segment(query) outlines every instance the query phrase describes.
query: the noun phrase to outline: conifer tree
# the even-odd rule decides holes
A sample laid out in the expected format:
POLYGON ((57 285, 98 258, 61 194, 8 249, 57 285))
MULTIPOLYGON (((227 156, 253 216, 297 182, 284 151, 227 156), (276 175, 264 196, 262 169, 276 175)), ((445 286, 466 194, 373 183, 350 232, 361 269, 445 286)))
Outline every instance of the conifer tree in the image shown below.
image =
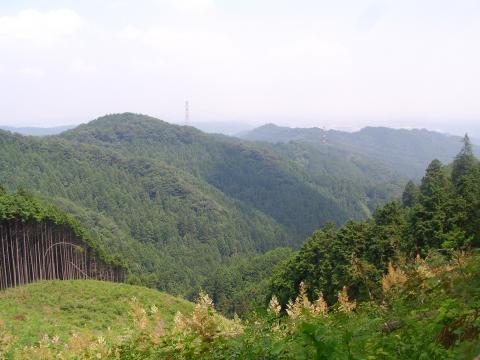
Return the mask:
POLYGON ((462 177, 467 175, 471 173, 474 169, 476 164, 476 160, 473 154, 472 145, 470 140, 468 134, 465 134, 463 141, 463 146, 461 150, 458 155, 457 155, 453 164, 452 175, 452 182, 456 185, 460 182, 462 177))
POLYGON ((405 189, 402 195, 402 202, 405 207, 412 207, 418 202, 419 194, 419 189, 417 185, 412 181, 411 180, 406 184, 405 189))
POLYGON ((480 246, 480 164, 473 154, 471 143, 467 133, 463 140, 463 146, 453 163, 452 178, 455 188, 455 212, 456 226, 462 229, 466 234, 469 245, 480 246))
POLYGON ((442 164, 439 160, 433 160, 427 168, 426 173, 421 182, 419 204, 415 207, 412 219, 412 235, 416 244, 416 253, 426 252, 429 248, 439 248, 445 239, 444 235, 446 231, 448 219, 447 209, 451 190, 451 187, 442 164))

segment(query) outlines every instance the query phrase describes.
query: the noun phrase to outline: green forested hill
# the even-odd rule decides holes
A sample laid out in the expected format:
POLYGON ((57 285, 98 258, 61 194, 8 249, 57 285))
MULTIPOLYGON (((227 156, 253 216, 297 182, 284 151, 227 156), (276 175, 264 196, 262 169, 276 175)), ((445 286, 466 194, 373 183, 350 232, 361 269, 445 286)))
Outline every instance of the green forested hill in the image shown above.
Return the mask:
POLYGON ((209 135, 190 127, 172 125, 151 117, 127 113, 106 116, 58 135, 40 138, 23 136, 0 131, 0 182, 11 190, 21 187, 29 189, 75 215, 103 247, 128 259, 134 280, 176 293, 193 292, 218 266, 232 257, 261 253, 280 246, 298 246, 305 237, 329 219, 340 225, 350 218, 363 219, 379 204, 383 203, 399 192, 402 179, 392 172, 385 171, 386 167, 364 156, 351 157, 350 153, 335 149, 320 149, 307 144, 282 144, 270 146, 218 135, 209 135))
POLYGON ((132 114, 124 114, 120 116, 107 116, 67 132, 61 136, 67 139, 114 149, 123 153, 151 159, 161 159, 170 165, 183 170, 205 181, 230 197, 261 211, 293 231, 294 234, 303 236, 315 228, 314 224, 323 223, 327 218, 340 223, 357 214, 342 207, 331 194, 320 189, 295 167, 295 163, 287 161, 275 152, 252 144, 227 137, 207 135, 193 128, 176 126, 149 117, 132 114))
POLYGON ((75 214, 92 232, 97 241, 106 248, 124 255, 130 262, 134 271, 138 273, 155 273, 148 281, 151 285, 174 292, 181 292, 193 286, 225 257, 235 254, 244 254, 258 252, 288 242, 287 232, 270 218, 226 196, 208 184, 178 169, 173 168, 158 160, 126 156, 120 153, 95 146, 70 142, 56 137, 39 138, 27 138, 3 133, 0 142, 2 150, 0 171, 3 184, 8 188, 23 187, 34 190, 75 214))
POLYGON ((436 158, 445 163, 452 161, 458 149, 461 138, 456 136, 451 136, 423 129, 408 130, 404 129, 393 129, 381 127, 368 127, 356 132, 347 132, 332 130, 323 131, 319 128, 293 128, 277 126, 273 124, 268 124, 240 135, 242 139, 274 143, 282 143, 297 142, 308 144, 317 149, 329 148, 349 153, 353 159, 359 156, 382 164, 390 170, 408 178, 420 179, 424 169, 432 159, 436 158))

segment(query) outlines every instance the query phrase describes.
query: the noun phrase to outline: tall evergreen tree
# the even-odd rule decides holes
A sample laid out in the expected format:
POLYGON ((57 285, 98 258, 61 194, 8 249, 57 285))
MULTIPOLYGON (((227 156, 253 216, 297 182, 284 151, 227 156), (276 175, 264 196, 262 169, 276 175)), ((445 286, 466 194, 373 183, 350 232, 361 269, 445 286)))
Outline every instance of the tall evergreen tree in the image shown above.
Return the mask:
POLYGON ((463 140, 463 146, 453 163, 452 176, 452 180, 455 186, 456 197, 455 198, 455 215, 458 226, 463 229, 467 235, 469 244, 476 246, 480 245, 480 164, 473 154, 472 145, 467 134, 466 134, 463 140))
POLYGON ((461 177, 467 175, 472 172, 476 164, 476 160, 473 154, 472 145, 470 140, 468 134, 465 134, 463 141, 463 146, 461 150, 458 155, 457 155, 453 164, 452 175, 452 180, 456 185, 461 179, 461 177))
POLYGON ((411 180, 406 184, 405 189, 402 195, 402 202, 405 207, 412 207, 418 202, 419 194, 419 189, 417 185, 412 181, 411 180))
POLYGON ((444 241, 443 235, 445 232, 448 219, 447 211, 451 188, 449 180, 446 175, 442 163, 438 160, 433 160, 428 167, 425 175, 420 186, 420 193, 419 202, 412 214, 412 224, 411 222, 412 231, 411 235, 416 243, 416 252, 421 253, 431 248, 438 248, 444 241))
POLYGON ((438 205, 443 200, 444 196, 444 190, 447 188, 448 180, 444 170, 442 164, 439 160, 435 159, 429 165, 426 170, 425 176, 423 177, 420 188, 421 196, 421 201, 424 206, 434 207, 438 205))

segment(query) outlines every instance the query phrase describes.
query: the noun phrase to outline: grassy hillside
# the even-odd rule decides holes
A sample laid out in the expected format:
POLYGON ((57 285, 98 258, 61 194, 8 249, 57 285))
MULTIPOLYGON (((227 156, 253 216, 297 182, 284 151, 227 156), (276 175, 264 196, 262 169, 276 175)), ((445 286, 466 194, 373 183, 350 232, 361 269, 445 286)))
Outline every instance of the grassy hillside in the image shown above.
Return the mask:
MULTIPOLYGON (((450 259, 439 254, 388 266, 388 272, 375 286, 382 289, 378 298, 360 302, 349 298, 346 289, 340 292, 334 304, 328 306, 321 296, 314 303, 307 296, 303 287, 296 299, 289 304, 286 313, 281 312, 278 304, 273 297, 267 312, 254 314, 248 322, 228 321, 217 315, 208 296, 202 295, 191 316, 178 316, 173 327, 167 330, 159 329, 156 315, 140 306, 136 306, 136 325, 130 327, 129 336, 113 339, 107 330, 102 336, 79 341, 77 337, 66 341, 49 339, 34 347, 15 352, 18 359, 207 359, 212 360, 235 359, 329 359, 351 360, 356 359, 436 359, 440 360, 473 359, 480 353, 480 333, 478 308, 480 276, 478 256, 457 253, 457 257, 450 259)), ((6 340, 0 343, 0 355, 5 346, 6 340)))
POLYGON ((124 330, 131 321, 130 316, 131 300, 135 296, 143 306, 149 308, 153 305, 157 306, 160 316, 165 322, 166 326, 170 326, 177 311, 184 313, 190 313, 193 309, 194 304, 155 290, 136 286, 89 280, 73 280, 71 281, 43 281, 7 290, 0 293, 0 317, 9 333, 14 334, 16 347, 31 345, 41 339, 44 333, 51 337, 58 336, 64 340, 73 332, 87 331, 99 334, 109 331, 113 335, 119 335, 119 331, 124 330))

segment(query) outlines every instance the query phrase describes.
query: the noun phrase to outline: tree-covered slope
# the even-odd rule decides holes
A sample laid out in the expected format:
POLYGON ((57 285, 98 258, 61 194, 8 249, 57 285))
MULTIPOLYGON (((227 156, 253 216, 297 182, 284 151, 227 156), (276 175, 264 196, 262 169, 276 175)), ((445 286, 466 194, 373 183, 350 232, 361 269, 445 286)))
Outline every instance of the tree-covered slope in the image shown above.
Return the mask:
POLYGON ((349 212, 349 219, 363 219, 371 215, 374 210, 394 197, 399 196, 407 178, 380 161, 373 161, 365 156, 328 146, 318 146, 300 141, 294 141, 286 143, 264 143, 260 145, 276 153, 292 162, 322 191, 334 197, 341 207, 349 212))
POLYGON ((233 259, 229 264, 219 267, 202 285, 202 289, 210 295, 215 305, 217 310, 223 314, 231 317, 235 314, 239 316, 245 316, 251 312, 256 308, 263 306, 269 290, 269 280, 276 266, 290 256, 293 250, 289 248, 278 248, 260 255, 233 259))
POLYGON ((177 168, 173 168, 160 160, 137 157, 97 146, 70 142, 56 137, 38 138, 28 138, 2 133, 0 139, 0 176, 7 188, 25 187, 33 190, 72 212, 88 227, 99 243, 113 252, 118 252, 128 259, 135 273, 155 273, 148 280, 150 285, 176 292, 182 292, 194 285, 225 257, 233 255, 260 252, 290 241, 285 230, 269 217, 228 197, 207 183, 177 168))
POLYGON ((373 161, 382 163, 393 171, 403 176, 419 179, 422 175, 424 169, 432 159, 436 158, 445 163, 452 161, 458 148, 461 138, 456 136, 451 136, 423 129, 407 130, 403 129, 399 130, 381 127, 368 127, 356 132, 345 132, 333 130, 324 131, 318 128, 295 128, 281 127, 272 124, 268 124, 240 135, 244 139, 276 143, 297 141, 311 145, 317 148, 327 147, 350 153, 353 156, 363 156, 373 161))
POLYGON ((294 163, 287 160, 275 152, 253 144, 222 136, 214 136, 203 133, 195 128, 172 125, 151 117, 133 114, 120 114, 101 118, 62 134, 64 139, 110 148, 145 158, 161 159, 170 165, 183 170, 207 182, 227 195, 240 201, 270 216, 279 223, 292 230, 293 236, 305 235, 315 228, 315 224, 320 224, 327 220, 332 220, 341 223, 355 214, 343 208, 330 193, 321 189, 308 179, 307 175, 297 168, 294 163))
POLYGON ((445 166, 438 160, 433 160, 427 168, 419 187, 410 181, 405 188, 401 202, 394 201, 378 209, 372 218, 364 222, 350 221, 338 229, 332 224, 327 224, 311 236, 298 252, 293 255, 286 263, 279 267, 272 279, 272 292, 276 294, 283 305, 295 296, 300 283, 304 282, 308 288, 309 296, 314 297, 316 293, 322 292, 329 303, 333 302, 338 292, 346 285, 351 295, 358 299, 364 300, 377 298, 380 289, 374 285, 380 281, 389 262, 428 256, 433 251, 440 251, 450 257, 454 250, 473 251, 480 247, 480 162, 473 154, 470 142, 466 135, 462 149, 451 166, 445 166))
POLYGON ((232 257, 261 253, 280 246, 297 246, 311 232, 330 220, 340 225, 349 219, 365 219, 378 206, 398 194, 402 180, 388 166, 364 156, 330 147, 324 148, 305 143, 283 144, 262 144, 219 135, 209 135, 191 127, 173 125, 147 116, 128 113, 106 116, 58 135, 40 138, 23 136, 0 131, 0 180, 10 191, 20 187, 31 189, 76 216, 101 246, 128 259, 134 280, 177 293, 193 291, 220 265, 232 257))

